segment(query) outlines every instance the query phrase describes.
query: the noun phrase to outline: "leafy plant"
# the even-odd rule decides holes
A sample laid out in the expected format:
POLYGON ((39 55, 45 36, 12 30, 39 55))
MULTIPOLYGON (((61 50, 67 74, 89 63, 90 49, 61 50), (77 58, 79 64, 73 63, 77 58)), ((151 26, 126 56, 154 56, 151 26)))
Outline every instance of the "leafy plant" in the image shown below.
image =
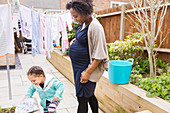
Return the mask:
POLYGON ((163 61, 159 59, 157 59, 157 68, 161 69, 162 70, 160 74, 159 72, 159 76, 153 77, 148 77, 149 73, 150 66, 149 63, 148 58, 143 58, 139 57, 135 59, 132 71, 131 70, 131 75, 130 82, 135 85, 136 85, 141 88, 149 92, 145 95, 149 97, 157 96, 161 98, 170 102, 170 72, 167 71, 166 68, 168 65, 168 63, 166 63, 163 61))
POLYGON ((143 51, 143 47, 139 45, 139 43, 143 43, 143 38, 140 33, 134 33, 134 34, 126 36, 126 39, 124 41, 120 40, 118 40, 113 43, 108 47, 109 49, 109 58, 112 60, 127 60, 129 58, 135 58, 138 52, 143 51))
POLYGON ((11 113, 10 110, 10 108, 6 108, 7 113, 11 113))
POLYGON ((11 109, 14 110, 15 108, 14 104, 11 109))
POLYGON ((2 113, 2 107, 0 105, 0 113, 2 113))
POLYGON ((133 70, 136 70, 140 72, 137 74, 145 74, 149 73, 149 68, 150 70, 148 58, 137 57, 139 58, 135 58, 135 60, 133 64, 133 70))
MULTIPOLYGON (((136 57, 133 64, 132 74, 136 74, 137 73, 133 73, 133 71, 138 71, 138 74, 142 74, 143 77, 145 77, 149 75, 150 71, 150 67, 148 58, 146 58, 138 57, 137 59, 136 57)), ((167 71, 166 67, 170 64, 168 63, 167 63, 159 59, 158 58, 156 62, 157 66, 157 71, 158 69, 157 74, 158 75, 160 75, 162 73, 166 73, 167 71)))
POLYGON ((74 21, 72 23, 72 28, 73 28, 70 32, 67 27, 67 32, 69 44, 70 44, 71 40, 75 38, 75 34, 77 29, 80 25, 80 24, 74 21))
POLYGON ((163 72, 167 72, 167 71, 166 67, 170 64, 168 63, 167 63, 159 59, 156 61, 156 65, 158 68, 162 68, 163 70, 163 72))
POLYGON ((156 76, 155 78, 153 77, 149 77, 143 78, 139 80, 139 84, 138 86, 143 89, 149 92, 145 95, 149 97, 157 96, 163 98, 163 99, 168 101, 169 103, 170 101, 170 73, 168 72, 169 73, 164 73, 160 76, 156 76))

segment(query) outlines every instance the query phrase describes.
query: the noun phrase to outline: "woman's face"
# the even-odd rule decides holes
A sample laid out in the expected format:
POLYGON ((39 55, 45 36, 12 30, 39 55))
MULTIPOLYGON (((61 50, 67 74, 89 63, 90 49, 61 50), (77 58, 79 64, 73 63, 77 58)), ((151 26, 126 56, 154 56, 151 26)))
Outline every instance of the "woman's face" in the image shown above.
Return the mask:
POLYGON ((70 10, 72 17, 73 15, 74 21, 75 21, 81 24, 83 24, 86 20, 87 18, 83 15, 77 12, 72 8, 70 10))

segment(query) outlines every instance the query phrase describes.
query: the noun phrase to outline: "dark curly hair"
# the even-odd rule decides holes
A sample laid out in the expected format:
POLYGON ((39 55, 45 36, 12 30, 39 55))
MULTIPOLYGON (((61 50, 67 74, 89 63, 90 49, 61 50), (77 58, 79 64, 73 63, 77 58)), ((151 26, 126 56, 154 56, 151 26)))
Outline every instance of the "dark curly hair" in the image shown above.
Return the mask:
POLYGON ((35 74, 36 77, 37 75, 37 77, 41 75, 41 74, 45 76, 43 69, 39 66, 33 66, 28 70, 27 75, 30 75, 35 74))
POLYGON ((93 7, 92 0, 73 0, 69 2, 66 4, 66 9, 71 9, 71 8, 75 10, 77 12, 85 16, 90 15, 93 13, 93 7))

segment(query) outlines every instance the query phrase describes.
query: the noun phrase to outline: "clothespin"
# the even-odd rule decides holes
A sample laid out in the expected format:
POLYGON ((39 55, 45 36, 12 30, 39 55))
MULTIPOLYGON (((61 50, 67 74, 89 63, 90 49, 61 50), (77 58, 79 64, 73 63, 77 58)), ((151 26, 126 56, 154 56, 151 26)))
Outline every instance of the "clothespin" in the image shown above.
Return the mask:
POLYGON ((9 0, 7 0, 8 6, 9 8, 10 2, 9 4, 9 0))
POLYGON ((41 8, 39 11, 39 15, 41 12, 41 8))
POLYGON ((47 16, 48 12, 47 10, 46 12, 46 16, 47 16))
POLYGON ((17 0, 18 6, 20 6, 20 2, 21 1, 17 0))
POLYGON ((33 5, 31 9, 33 12, 34 7, 33 5))

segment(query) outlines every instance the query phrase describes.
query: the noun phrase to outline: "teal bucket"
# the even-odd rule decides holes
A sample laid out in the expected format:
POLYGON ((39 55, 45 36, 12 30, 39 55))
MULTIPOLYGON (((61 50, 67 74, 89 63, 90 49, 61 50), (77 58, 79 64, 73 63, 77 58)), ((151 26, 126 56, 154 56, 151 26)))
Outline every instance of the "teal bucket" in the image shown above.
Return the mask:
POLYGON ((113 60, 109 61, 109 67, 108 71, 109 75, 109 80, 111 83, 118 84, 127 84, 129 82, 130 78, 131 71, 134 59, 131 58, 126 61, 122 60, 113 60))

